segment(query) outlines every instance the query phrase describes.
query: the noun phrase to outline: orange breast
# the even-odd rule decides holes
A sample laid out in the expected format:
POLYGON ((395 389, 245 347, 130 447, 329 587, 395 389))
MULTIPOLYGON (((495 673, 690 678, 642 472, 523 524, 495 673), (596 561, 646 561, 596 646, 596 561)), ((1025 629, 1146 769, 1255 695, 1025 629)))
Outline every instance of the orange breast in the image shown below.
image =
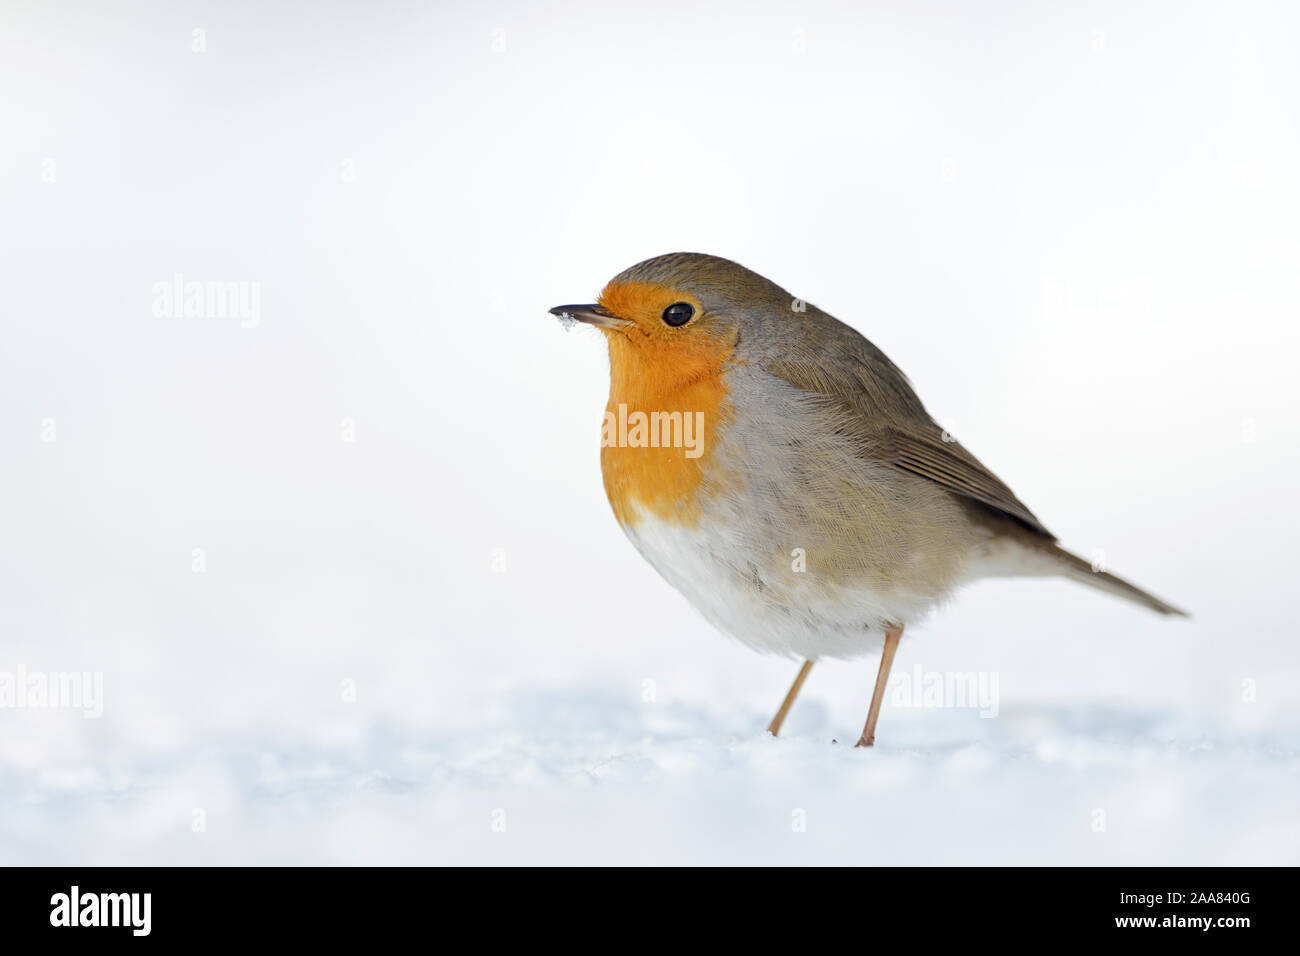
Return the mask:
POLYGON ((605 491, 618 521, 625 527, 634 525, 642 511, 677 524, 692 525, 699 521, 702 496, 720 480, 715 450, 716 438, 727 413, 726 388, 722 374, 729 349, 709 341, 660 343, 642 338, 633 341, 623 334, 609 334, 611 387, 602 434, 601 460, 605 491))

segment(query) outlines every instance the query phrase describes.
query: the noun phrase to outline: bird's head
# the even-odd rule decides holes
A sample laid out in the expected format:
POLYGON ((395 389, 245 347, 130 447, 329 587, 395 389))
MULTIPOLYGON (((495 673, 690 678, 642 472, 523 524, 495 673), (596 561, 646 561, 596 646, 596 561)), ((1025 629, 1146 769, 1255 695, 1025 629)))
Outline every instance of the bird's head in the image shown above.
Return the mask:
POLYGON ((609 341, 612 375, 651 376, 660 391, 720 372, 733 357, 740 342, 762 325, 762 316, 771 310, 788 309, 789 297, 784 291, 759 275, 727 259, 694 253, 672 253, 641 262, 611 279, 593 304, 559 306, 550 310, 555 315, 574 319, 598 327, 609 341))

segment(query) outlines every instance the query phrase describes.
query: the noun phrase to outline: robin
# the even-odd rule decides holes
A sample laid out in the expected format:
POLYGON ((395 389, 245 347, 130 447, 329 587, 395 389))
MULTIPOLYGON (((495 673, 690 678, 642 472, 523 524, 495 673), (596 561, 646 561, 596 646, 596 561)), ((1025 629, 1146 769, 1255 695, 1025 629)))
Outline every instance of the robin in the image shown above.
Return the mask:
POLYGON ((642 261, 610 280, 594 304, 558 306, 550 313, 597 327, 607 339, 611 382, 600 451, 604 488, 617 521, 645 559, 717 628, 758 650, 805 660, 768 730, 776 735, 816 659, 857 657, 881 647, 881 663, 859 746, 872 746, 888 676, 902 633, 966 583, 991 576, 1063 576, 1169 616, 1186 613, 1069 552, 999 478, 933 421, 903 374, 884 353, 852 328, 735 262, 704 254, 673 253, 642 261))

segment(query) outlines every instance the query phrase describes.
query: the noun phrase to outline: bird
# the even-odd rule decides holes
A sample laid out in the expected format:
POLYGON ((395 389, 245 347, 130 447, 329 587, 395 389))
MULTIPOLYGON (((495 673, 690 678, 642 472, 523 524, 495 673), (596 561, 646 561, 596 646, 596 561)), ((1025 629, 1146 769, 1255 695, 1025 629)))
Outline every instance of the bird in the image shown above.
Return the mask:
POLYGON ((561 305, 548 310, 567 324, 582 323, 598 328, 608 343, 610 389, 602 426, 600 460, 605 494, 619 525, 643 558, 717 629, 756 650, 804 661, 767 730, 776 737, 816 660, 882 655, 859 747, 872 747, 891 667, 905 628, 918 623, 966 584, 985 578, 1061 576, 1171 617, 1187 613, 1067 550, 1011 489, 932 418, 902 371, 860 332, 738 263, 713 255, 677 252, 646 259, 612 278, 591 304, 561 305))

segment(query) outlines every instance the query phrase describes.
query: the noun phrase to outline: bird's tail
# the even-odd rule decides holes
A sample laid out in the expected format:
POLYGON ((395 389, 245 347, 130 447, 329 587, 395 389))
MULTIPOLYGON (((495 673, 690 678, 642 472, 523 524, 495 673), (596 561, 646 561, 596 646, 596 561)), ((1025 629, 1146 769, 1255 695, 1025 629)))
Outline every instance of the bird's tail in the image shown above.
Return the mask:
POLYGON ((1139 604, 1163 615, 1190 616, 1187 612, 1162 600, 1119 577, 1102 570, 1094 570, 1094 565, 1054 544, 1048 552, 1060 574, 1070 579, 1139 604))

